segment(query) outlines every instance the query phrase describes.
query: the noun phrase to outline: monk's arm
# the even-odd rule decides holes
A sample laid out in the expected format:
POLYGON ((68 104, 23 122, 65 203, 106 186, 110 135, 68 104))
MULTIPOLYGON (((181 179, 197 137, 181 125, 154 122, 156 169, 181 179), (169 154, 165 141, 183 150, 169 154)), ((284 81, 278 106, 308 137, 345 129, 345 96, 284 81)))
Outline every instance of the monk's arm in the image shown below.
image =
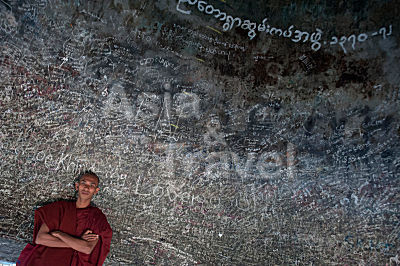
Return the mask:
POLYGON ((96 245, 98 241, 98 239, 96 239, 92 241, 88 241, 74 237, 66 233, 59 231, 53 231, 55 232, 51 232, 51 235, 60 239, 61 240, 70 247, 75 250, 86 254, 90 254, 96 245))
POLYGON ((38 244, 50 247, 65 247, 69 248, 70 246, 63 241, 56 237, 51 235, 49 232, 49 230, 48 226, 44 223, 43 223, 40 228, 36 237, 35 242, 37 244, 38 244))

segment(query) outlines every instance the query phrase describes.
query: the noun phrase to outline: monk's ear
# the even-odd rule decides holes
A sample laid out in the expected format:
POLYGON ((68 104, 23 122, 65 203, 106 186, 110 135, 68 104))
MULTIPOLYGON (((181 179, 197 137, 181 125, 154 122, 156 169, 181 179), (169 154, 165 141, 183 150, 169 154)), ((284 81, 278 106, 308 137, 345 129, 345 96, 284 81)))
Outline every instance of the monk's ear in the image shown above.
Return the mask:
POLYGON ((75 189, 78 190, 79 184, 78 182, 75 182, 75 189))
POLYGON ((97 187, 94 193, 95 194, 97 194, 99 192, 100 188, 98 187, 97 187))

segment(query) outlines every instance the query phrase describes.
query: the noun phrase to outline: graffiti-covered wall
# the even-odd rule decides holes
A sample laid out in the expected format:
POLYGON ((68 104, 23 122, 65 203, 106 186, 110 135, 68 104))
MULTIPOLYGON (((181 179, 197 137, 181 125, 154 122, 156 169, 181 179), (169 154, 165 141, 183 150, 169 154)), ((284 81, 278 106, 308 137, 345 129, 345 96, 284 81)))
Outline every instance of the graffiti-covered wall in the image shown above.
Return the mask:
MULTIPOLYGON (((194 0, 114 1, 0 0, 0 235, 4 241, 23 244, 31 240, 34 209, 51 200, 74 197, 73 182, 79 172, 89 169, 100 175, 101 191, 93 200, 107 216, 115 234, 106 264, 206 265, 317 264, 343 264, 394 265, 399 262, 400 236, 399 188, 400 160, 400 87, 399 6, 397 1, 280 1, 194 0)), ((0 259, 16 260, 10 253, 2 252, 0 259)))

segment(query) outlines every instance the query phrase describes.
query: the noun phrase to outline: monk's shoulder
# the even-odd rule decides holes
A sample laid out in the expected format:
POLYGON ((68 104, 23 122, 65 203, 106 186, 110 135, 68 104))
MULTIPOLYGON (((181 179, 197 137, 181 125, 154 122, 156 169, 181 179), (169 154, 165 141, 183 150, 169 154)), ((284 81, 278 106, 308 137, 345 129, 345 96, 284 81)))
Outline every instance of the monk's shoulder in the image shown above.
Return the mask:
POLYGON ((96 222, 96 224, 104 230, 111 230, 111 228, 104 213, 103 214, 102 210, 96 207, 92 206, 92 217, 96 222))
POLYGON ((36 211, 41 212, 54 211, 60 209, 70 209, 70 208, 75 206, 74 204, 76 203, 64 200, 59 200, 61 201, 57 201, 50 203, 38 208, 36 211))
POLYGON ((95 216, 102 219, 106 219, 106 216, 105 215, 100 208, 93 206, 92 207, 92 211, 95 216))
POLYGON ((45 210, 57 208, 63 205, 62 204, 60 201, 56 201, 54 202, 48 203, 38 208, 37 210, 42 211, 40 210, 45 210))
POLYGON ((43 204, 43 206, 39 208, 47 207, 51 207, 66 206, 74 205, 76 203, 71 201, 65 200, 59 200, 52 202, 43 204))

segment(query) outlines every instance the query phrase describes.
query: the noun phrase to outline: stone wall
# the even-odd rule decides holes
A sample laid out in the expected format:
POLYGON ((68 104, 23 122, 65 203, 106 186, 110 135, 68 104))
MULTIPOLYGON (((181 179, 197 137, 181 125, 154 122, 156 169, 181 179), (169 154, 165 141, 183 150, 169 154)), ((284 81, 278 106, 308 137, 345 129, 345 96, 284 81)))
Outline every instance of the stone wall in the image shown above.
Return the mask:
POLYGON ((106 263, 173 265, 214 264, 226 265, 296 264, 384 264, 393 265, 399 262, 399 182, 400 164, 399 87, 400 83, 399 6, 395 1, 334 1, 316 4, 312 1, 222 1, 170 0, 148 1, 27 1, 1 0, 0 5, 0 205, 0 237, 22 243, 31 241, 34 209, 52 200, 74 197, 73 182, 79 172, 89 169, 100 175, 101 191, 93 200, 106 214, 114 231, 112 248, 106 263))

